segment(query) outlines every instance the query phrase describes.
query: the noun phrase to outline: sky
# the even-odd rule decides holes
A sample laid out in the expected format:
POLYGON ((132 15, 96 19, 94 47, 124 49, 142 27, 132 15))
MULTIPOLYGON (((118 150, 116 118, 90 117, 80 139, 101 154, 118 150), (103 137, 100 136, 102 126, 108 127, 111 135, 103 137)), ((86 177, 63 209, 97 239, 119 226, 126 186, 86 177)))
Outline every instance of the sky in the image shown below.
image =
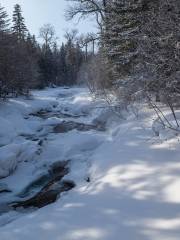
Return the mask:
POLYGON ((90 20, 84 20, 79 23, 77 19, 73 21, 69 22, 66 21, 64 16, 65 10, 66 9, 68 5, 66 1, 64 0, 0 0, 0 4, 1 3, 3 7, 5 7, 10 17, 12 16, 13 7, 17 3, 21 5, 23 11, 23 15, 25 19, 26 23, 27 26, 31 33, 31 34, 35 34, 38 38, 39 34, 39 31, 40 27, 47 23, 54 25, 59 42, 62 42, 64 39, 64 34, 66 30, 74 29, 78 29, 80 33, 84 33, 91 32, 95 31, 95 24, 92 19, 90 20))

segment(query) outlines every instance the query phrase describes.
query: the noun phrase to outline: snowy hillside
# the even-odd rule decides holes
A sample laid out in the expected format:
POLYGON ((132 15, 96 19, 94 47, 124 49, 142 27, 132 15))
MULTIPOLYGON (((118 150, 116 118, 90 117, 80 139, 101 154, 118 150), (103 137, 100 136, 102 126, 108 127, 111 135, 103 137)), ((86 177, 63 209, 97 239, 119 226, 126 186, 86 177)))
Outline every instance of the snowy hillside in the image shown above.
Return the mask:
POLYGON ((155 112, 142 104, 138 119, 132 112, 124 112, 124 118, 119 118, 103 100, 93 98, 86 88, 57 88, 33 92, 31 99, 16 98, 0 105, 0 119, 1 123, 0 138, 0 240, 51 240, 174 240, 179 240, 180 232, 180 212, 179 208, 180 200, 180 164, 179 159, 180 153, 179 138, 170 135, 162 129, 158 128, 159 136, 155 136, 152 127, 156 119, 155 112), (57 193, 58 199, 51 204, 47 204, 47 194, 40 189, 47 189, 47 183, 49 193, 57 193), (63 170, 63 175, 58 176, 57 169, 63 170), (37 206, 37 199, 42 199, 41 206, 37 206), (51 179, 52 171, 56 174, 56 178, 51 179), (41 191, 41 195, 37 194, 41 191))

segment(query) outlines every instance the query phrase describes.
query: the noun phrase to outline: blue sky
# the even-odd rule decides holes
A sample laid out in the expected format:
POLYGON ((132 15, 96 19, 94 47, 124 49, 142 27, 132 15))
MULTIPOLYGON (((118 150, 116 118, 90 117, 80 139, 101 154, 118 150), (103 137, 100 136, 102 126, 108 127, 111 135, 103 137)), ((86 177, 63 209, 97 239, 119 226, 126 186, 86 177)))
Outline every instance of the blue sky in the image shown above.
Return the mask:
POLYGON ((87 20, 82 22, 78 24, 78 21, 68 22, 65 20, 64 13, 67 6, 67 2, 64 0, 1 0, 1 4, 5 7, 10 17, 12 16, 13 6, 17 3, 19 3, 22 7, 23 12, 26 22, 26 24, 31 33, 36 35, 37 37, 38 35, 39 29, 43 24, 47 23, 51 23, 55 28, 60 42, 63 41, 63 38, 65 30, 70 29, 74 29, 74 28, 78 29, 81 33, 91 32, 95 30, 95 23, 91 20, 87 20))

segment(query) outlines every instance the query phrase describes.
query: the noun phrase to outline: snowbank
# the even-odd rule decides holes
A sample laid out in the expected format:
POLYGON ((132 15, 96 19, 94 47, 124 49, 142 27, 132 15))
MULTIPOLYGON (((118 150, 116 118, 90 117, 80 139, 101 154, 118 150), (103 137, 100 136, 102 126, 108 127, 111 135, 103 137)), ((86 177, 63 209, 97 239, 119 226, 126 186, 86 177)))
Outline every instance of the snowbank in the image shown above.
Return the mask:
POLYGON ((3 146, 8 144, 12 142, 13 140, 17 135, 16 130, 12 123, 8 120, 4 118, 0 117, 0 126, 1 124, 0 131, 0 146, 3 146))
POLYGON ((0 148, 0 178, 6 177, 12 173, 13 173, 17 166, 18 160, 18 156, 20 153, 20 146, 19 146, 16 144, 13 144, 3 147, 0 148))
MULTIPOLYGON (((40 239, 47 240, 51 239, 58 240, 156 240, 179 240, 180 232, 180 212, 179 208, 180 200, 180 167, 179 158, 180 154, 179 137, 162 139, 162 135, 166 129, 153 125, 157 118, 153 110, 142 104, 138 119, 132 114, 126 115, 126 120, 119 121, 107 110, 99 107, 104 103, 93 101, 85 89, 63 89, 47 90, 40 92, 35 92, 36 98, 47 99, 51 101, 60 96, 59 105, 53 110, 79 115, 78 121, 88 122, 108 122, 108 131, 100 133, 93 130, 80 133, 75 130, 61 134, 49 133, 40 145, 42 152, 34 162, 20 165, 18 171, 4 181, 10 187, 19 191, 43 171, 47 170, 48 165, 61 160, 71 160, 70 164, 72 171, 65 178, 72 179, 78 184, 74 190, 65 195, 55 203, 31 213, 24 215, 12 222, 0 228, 0 235, 2 240, 25 240, 40 239), (152 129, 152 125, 160 134, 155 135, 152 129), (107 121, 112 118, 115 123, 111 124, 107 121)), ((51 119, 44 121, 36 119, 38 125, 56 124, 58 119, 51 119)), ((6 224, 9 218, 13 221, 15 216, 5 215, 3 220, 6 224)), ((29 122, 36 120, 32 118, 29 122)))

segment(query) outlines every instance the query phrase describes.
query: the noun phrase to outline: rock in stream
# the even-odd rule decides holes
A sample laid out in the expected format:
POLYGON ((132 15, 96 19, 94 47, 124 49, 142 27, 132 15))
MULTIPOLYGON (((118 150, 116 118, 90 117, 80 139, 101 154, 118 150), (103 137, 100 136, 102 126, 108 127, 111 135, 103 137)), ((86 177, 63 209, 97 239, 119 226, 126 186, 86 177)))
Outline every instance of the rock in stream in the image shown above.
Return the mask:
POLYGON ((69 121, 63 121, 63 122, 55 126, 53 130, 54 133, 65 133, 69 131, 71 131, 75 129, 79 131, 88 131, 92 130, 105 131, 105 127, 104 126, 96 125, 86 124, 77 122, 69 121))
POLYGON ((51 203, 55 202, 61 193, 64 192, 68 191, 75 187, 75 183, 73 181, 69 180, 62 180, 63 177, 69 172, 69 168, 68 165, 69 161, 66 161, 62 162, 58 162, 53 164, 50 169, 48 173, 40 177, 36 180, 34 181, 28 186, 19 194, 19 197, 24 198, 24 197, 27 199, 20 201, 11 204, 9 205, 15 209, 16 209, 21 207, 26 208, 34 207, 41 208, 51 203), (39 188, 41 189, 32 196, 32 192, 36 189, 37 189, 39 188), (28 196, 31 195, 30 199, 28 196))

